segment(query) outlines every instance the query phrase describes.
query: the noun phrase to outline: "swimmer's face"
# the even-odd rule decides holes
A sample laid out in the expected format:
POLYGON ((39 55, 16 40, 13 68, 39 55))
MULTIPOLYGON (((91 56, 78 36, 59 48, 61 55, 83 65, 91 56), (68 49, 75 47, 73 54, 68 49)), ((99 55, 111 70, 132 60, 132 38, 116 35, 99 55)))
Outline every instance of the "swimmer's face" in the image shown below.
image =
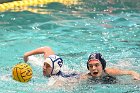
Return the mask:
POLYGON ((47 63, 44 63, 43 68, 43 75, 49 77, 51 76, 52 67, 47 63))
POLYGON ((88 63, 89 70, 91 74, 92 77, 100 77, 101 76, 103 71, 101 62, 98 60, 90 60, 88 63))

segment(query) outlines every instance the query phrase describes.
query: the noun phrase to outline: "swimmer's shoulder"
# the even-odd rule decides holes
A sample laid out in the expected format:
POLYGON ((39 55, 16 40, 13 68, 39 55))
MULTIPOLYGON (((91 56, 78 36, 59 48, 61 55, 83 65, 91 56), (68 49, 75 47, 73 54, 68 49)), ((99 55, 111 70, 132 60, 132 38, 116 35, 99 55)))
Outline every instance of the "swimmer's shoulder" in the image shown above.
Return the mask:
POLYGON ((119 72, 117 71, 121 71, 119 69, 115 68, 106 68, 105 71, 107 74, 112 75, 117 75, 115 74, 119 72))
POLYGON ((90 77, 91 77, 90 73, 85 73, 87 74, 81 74, 80 76, 80 80, 86 80, 90 77))

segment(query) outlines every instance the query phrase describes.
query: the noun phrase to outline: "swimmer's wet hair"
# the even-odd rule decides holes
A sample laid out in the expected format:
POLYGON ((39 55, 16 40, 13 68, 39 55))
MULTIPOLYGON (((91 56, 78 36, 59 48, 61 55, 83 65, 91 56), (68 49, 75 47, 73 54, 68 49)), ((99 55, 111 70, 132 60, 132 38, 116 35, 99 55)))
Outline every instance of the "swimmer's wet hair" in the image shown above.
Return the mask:
POLYGON ((106 67, 106 62, 103 57, 102 59, 102 55, 99 53, 91 53, 88 59, 87 64, 87 69, 89 69, 88 64, 90 60, 98 59, 101 63, 102 65, 103 71, 106 67))

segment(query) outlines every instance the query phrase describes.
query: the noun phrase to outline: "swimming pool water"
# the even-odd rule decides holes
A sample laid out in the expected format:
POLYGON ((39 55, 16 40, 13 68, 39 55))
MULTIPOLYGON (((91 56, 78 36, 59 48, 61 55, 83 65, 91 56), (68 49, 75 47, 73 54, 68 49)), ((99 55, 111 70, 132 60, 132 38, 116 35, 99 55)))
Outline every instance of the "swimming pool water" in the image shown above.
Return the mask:
POLYGON ((48 78, 43 77, 41 67, 36 66, 32 66, 33 70, 33 77, 31 81, 27 83, 20 83, 13 80, 11 76, 11 71, 13 66, 19 62, 23 61, 22 57, 25 52, 29 51, 42 46, 48 46, 52 47, 55 52, 63 58, 64 64, 68 69, 80 72, 87 72, 86 63, 88 56, 91 52, 100 52, 104 57, 107 61, 107 67, 115 67, 119 68, 124 69, 134 70, 140 73, 140 36, 140 19, 139 2, 136 0, 132 1, 134 2, 122 0, 105 0, 103 3, 103 0, 95 1, 90 0, 84 1, 79 1, 79 4, 67 6, 59 3, 54 3, 46 5, 34 7, 28 7, 34 10, 38 10, 38 13, 31 12, 27 9, 23 11, 16 12, 12 11, 1 12, 0 15, 0 78, 0 93, 63 93, 68 92, 77 93, 126 93, 140 93, 140 81, 135 81, 133 82, 131 77, 125 76, 118 77, 122 83, 120 84, 94 84, 92 85, 84 83, 78 84, 78 86, 74 86, 72 90, 68 90, 63 87, 59 89, 48 88, 47 84, 48 82, 48 78), (40 11, 37 9, 43 9, 40 11))

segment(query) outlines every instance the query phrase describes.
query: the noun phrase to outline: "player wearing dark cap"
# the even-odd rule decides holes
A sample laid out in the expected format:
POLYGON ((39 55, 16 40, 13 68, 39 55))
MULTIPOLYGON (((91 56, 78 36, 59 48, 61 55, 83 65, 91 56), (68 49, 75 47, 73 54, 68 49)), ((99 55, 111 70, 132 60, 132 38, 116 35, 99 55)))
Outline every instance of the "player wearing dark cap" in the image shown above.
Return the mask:
POLYGON ((140 74, 134 71, 127 70, 123 70, 115 68, 106 68, 106 61, 102 56, 100 53, 91 53, 88 59, 87 64, 87 68, 89 71, 89 73, 85 75, 81 75, 81 79, 90 79, 103 83, 116 83, 116 79, 117 80, 114 76, 119 75, 131 75, 134 79, 139 80, 140 80, 140 74))

